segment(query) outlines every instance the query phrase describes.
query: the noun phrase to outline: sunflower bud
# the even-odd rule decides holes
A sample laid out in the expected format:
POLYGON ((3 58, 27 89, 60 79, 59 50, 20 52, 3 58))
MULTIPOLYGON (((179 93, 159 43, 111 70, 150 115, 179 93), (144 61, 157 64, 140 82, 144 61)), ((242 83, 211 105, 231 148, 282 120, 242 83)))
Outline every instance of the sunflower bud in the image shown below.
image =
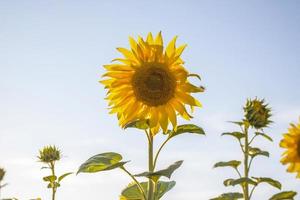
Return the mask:
POLYGON ((244 108, 245 115, 245 119, 250 125, 251 126, 257 129, 260 129, 266 127, 271 123, 270 119, 271 115, 271 109, 267 106, 269 105, 264 103, 264 99, 260 100, 256 98, 253 100, 247 100, 246 106, 244 108))
POLYGON ((49 163, 60 160, 61 156, 61 153, 59 149, 55 146, 47 146, 45 147, 41 150, 39 152, 40 156, 39 154, 38 158, 41 162, 48 163, 49 163))
POLYGON ((6 172, 5 171, 3 168, 0 168, 0 183, 2 181, 4 177, 6 172))

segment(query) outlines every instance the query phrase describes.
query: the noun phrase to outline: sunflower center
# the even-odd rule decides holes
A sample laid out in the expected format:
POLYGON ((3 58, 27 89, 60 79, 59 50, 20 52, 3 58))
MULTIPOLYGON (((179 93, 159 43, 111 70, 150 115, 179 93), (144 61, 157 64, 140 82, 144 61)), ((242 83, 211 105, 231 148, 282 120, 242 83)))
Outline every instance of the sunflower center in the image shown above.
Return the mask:
POLYGON ((144 66, 137 70, 133 76, 132 81, 133 88, 136 98, 141 101, 150 106, 157 106, 166 104, 174 95, 176 84, 175 78, 171 72, 163 67, 149 65, 151 66, 144 66))

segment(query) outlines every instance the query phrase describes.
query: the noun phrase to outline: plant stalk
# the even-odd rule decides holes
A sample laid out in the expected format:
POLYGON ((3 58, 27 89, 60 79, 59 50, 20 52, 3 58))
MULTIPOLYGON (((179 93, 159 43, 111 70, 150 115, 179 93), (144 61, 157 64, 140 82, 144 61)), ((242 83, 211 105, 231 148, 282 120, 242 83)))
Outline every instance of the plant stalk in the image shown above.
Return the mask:
MULTIPOLYGON (((248 128, 249 127, 245 126, 244 131, 245 136, 244 159, 244 176, 245 178, 249 178, 249 163, 248 165, 249 161, 249 143, 248 128)), ((245 182, 244 187, 244 199, 246 200, 250 200, 249 193, 249 186, 248 182, 245 182)))
MULTIPOLYGON (((52 188, 52 200, 55 200, 56 190, 56 184, 54 184, 52 188)), ((51 163, 51 168, 52 176, 55 176, 55 164, 53 163, 51 163)))
MULTIPOLYGON (((153 154, 153 137, 151 133, 151 131, 149 131, 149 135, 148 152, 148 167, 149 172, 154 172, 153 154)), ((154 200, 154 194, 155 190, 154 185, 155 185, 153 180, 150 178, 149 177, 148 184, 148 199, 146 200, 154 200)))

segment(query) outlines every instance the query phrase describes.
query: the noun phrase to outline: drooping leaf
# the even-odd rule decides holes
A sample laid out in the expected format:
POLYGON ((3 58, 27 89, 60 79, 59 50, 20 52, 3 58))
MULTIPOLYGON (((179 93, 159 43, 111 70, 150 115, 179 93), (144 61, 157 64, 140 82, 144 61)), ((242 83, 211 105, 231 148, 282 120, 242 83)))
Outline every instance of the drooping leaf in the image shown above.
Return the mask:
POLYGON ((52 175, 44 177, 43 176, 43 180, 47 182, 53 182, 58 178, 56 176, 52 175))
POLYGON ((294 200, 294 198, 297 194, 297 192, 291 191, 284 191, 279 193, 278 193, 272 196, 269 200, 294 200))
MULTIPOLYGON (((122 192, 120 198, 120 200, 142 200, 143 198, 143 196, 138 187, 135 183, 131 183, 133 184, 129 184, 122 192)), ((160 199, 161 197, 175 186, 176 182, 174 181, 169 182, 159 181, 157 185, 155 196, 155 199, 160 199)), ((140 183, 146 194, 147 192, 148 182, 143 182, 141 183, 140 183)))
POLYGON ((273 139, 271 137, 264 133, 259 132, 255 132, 255 134, 263 137, 272 142, 273 142, 273 139))
POLYGON ((131 128, 135 128, 145 130, 149 128, 149 120, 138 120, 130 122, 124 126, 124 129, 131 128))
POLYGON ((172 174, 174 174, 172 173, 182 165, 183 161, 178 161, 176 162, 168 167, 168 168, 154 172, 144 172, 140 174, 135 175, 135 176, 140 177, 142 176, 150 178, 148 177, 154 177, 158 178, 162 176, 167 177, 170 179, 172 174))
POLYGON ((178 126, 176 132, 175 130, 171 131, 170 130, 165 134, 168 134, 170 138, 171 138, 184 133, 192 133, 201 135, 205 135, 205 134, 204 130, 200 127, 196 125, 192 124, 187 124, 183 125, 180 125, 178 126))
POLYGON ((214 168, 221 167, 230 167, 237 168, 241 163, 241 161, 233 160, 225 162, 219 162, 214 165, 214 168))
POLYGON ((65 178, 66 177, 74 173, 72 172, 68 172, 70 173, 66 173, 62 175, 58 178, 58 182, 59 182, 65 178))
POLYGON ((278 188, 280 191, 281 189, 281 184, 280 182, 275 180, 271 178, 265 177, 251 177, 256 180, 257 184, 263 183, 267 183, 272 186, 278 188))
POLYGON ((122 157, 120 154, 112 152, 106 152, 108 153, 104 153, 96 155, 90 158, 80 166, 78 171, 77 174, 80 173, 95 173, 95 172, 111 170, 122 166, 128 162, 121 162, 122 158, 122 157))
POLYGON ((221 195, 218 197, 210 199, 211 200, 237 200, 243 198, 243 194, 242 193, 238 193, 236 192, 234 193, 225 193, 221 195))
POLYGON ((222 134, 222 136, 226 135, 234 137, 238 139, 239 140, 245 137, 245 134, 241 132, 226 132, 222 134))
POLYGON ((265 151, 262 150, 256 147, 250 147, 249 145, 249 155, 254 158, 254 157, 259 156, 264 156, 269 157, 269 152, 265 151))

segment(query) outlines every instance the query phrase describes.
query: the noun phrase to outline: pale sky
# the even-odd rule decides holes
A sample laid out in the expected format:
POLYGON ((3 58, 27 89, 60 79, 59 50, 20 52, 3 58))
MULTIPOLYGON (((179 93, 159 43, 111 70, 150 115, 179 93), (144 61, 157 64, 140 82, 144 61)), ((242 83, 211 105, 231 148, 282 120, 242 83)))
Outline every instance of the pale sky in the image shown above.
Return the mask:
MULTIPOLYGON (((179 35, 178 44, 188 43, 188 47, 183 55, 188 71, 202 75, 202 83, 208 90, 204 93, 195 96, 203 103, 203 108, 196 110, 192 122, 204 128, 207 136, 183 135, 171 141, 161 155, 158 167, 163 168, 178 160, 184 160, 182 167, 176 171, 172 179, 178 183, 163 199, 174 200, 206 200, 225 192, 238 190, 240 188, 225 188, 222 180, 236 176, 230 169, 211 169, 215 162, 240 158, 239 146, 229 138, 220 138, 220 133, 237 130, 226 121, 242 119, 242 108, 247 98, 264 97, 273 109, 273 125, 265 131, 273 137, 274 142, 262 141, 257 144, 271 153, 270 159, 258 158, 252 171, 252 176, 269 176, 282 182, 284 190, 300 190, 300 180, 295 180, 295 174, 286 173, 286 167, 279 162, 282 151, 277 145, 290 122, 297 122, 300 112, 300 78, 300 2, 296 0, 257 0, 249 1, 233 0, 219 1, 215 0, 181 1, 177 0, 153 1, 60 1, 56 0, 32 1, 1 1, 0 3, 0 141, 0 165, 8 171, 4 181, 10 184, 3 189, 2 197, 17 197, 22 200, 39 197, 50 200, 50 192, 41 178, 49 173, 39 169, 43 166, 38 162, 36 157, 40 148, 49 144, 56 144, 62 151, 64 156, 58 164, 58 172, 76 171, 81 163, 93 155, 108 151, 120 152, 126 160, 132 160, 126 166, 134 173, 145 172, 147 165, 146 137, 134 129, 124 131, 118 127, 116 116, 108 114, 107 103, 104 99, 106 90, 97 82, 104 72, 102 65, 121 55, 114 48, 119 47, 128 47, 128 36, 146 36, 149 31, 155 33, 162 31, 164 38, 168 41, 175 35, 179 35)), ((120 169, 103 173, 74 175, 65 179, 57 195, 57 200, 77 200, 89 199, 117 200, 121 190, 131 181, 120 169)), ((278 190, 263 184, 255 194, 253 200, 263 200, 268 198, 278 190)), ((159 136, 156 143, 161 142, 163 138, 159 136)))

